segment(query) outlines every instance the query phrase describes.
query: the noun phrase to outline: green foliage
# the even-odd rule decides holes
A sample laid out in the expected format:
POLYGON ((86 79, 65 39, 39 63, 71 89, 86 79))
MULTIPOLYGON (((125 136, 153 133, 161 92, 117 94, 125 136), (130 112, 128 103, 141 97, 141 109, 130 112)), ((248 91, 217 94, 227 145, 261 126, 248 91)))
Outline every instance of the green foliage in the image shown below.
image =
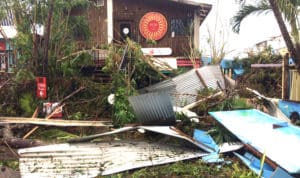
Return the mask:
POLYGON ((250 178, 257 177, 257 175, 252 171, 244 168, 240 165, 238 163, 234 163, 232 166, 233 171, 232 172, 231 178, 250 178))
POLYGON ((248 109, 252 108, 252 107, 248 105, 246 99, 235 96, 236 97, 231 97, 227 98, 223 101, 217 104, 215 107, 211 108, 210 107, 210 111, 225 111, 239 109, 248 109))
POLYGON ((90 30, 88 26, 86 17, 82 16, 71 16, 69 20, 70 20, 70 24, 71 28, 70 31, 74 39, 81 40, 89 40, 91 34, 90 30))
POLYGON ((86 119, 88 116, 89 115, 81 112, 75 112, 70 115, 68 115, 68 118, 72 120, 86 120, 86 119))
POLYGON ((131 40, 127 39, 125 46, 109 46, 109 56, 106 61, 106 65, 102 68, 103 72, 110 73, 112 77, 112 87, 111 91, 115 93, 115 102, 113 106, 113 117, 114 125, 118 127, 123 125, 134 121, 135 117, 133 110, 130 106, 128 99, 128 97, 136 93, 136 89, 144 87, 161 80, 161 76, 159 76, 155 70, 148 64, 151 63, 150 59, 144 57, 141 50, 141 46, 131 40), (123 59, 123 66, 122 70, 120 67, 123 59))
POLYGON ((63 142, 68 140, 71 139, 78 137, 78 136, 75 135, 61 130, 59 129, 49 129, 47 130, 39 131, 39 132, 35 134, 38 135, 39 139, 41 139, 50 142, 56 141, 54 142, 63 142))
POLYGON ((147 39, 146 42, 148 45, 156 45, 158 43, 154 40, 147 39))
POLYGON ((31 116, 36 108, 37 107, 37 103, 31 93, 24 93, 26 94, 22 94, 20 98, 19 105, 20 103, 20 108, 23 110, 24 114, 24 116, 31 116))
POLYGON ((88 8, 89 4, 89 2, 85 0, 72 0, 71 2, 71 6, 74 10, 75 9, 77 8, 84 9, 88 8))
POLYGON ((239 86, 248 86, 269 97, 281 97, 281 87, 280 89, 282 76, 281 68, 277 68, 257 69, 251 69, 251 64, 255 64, 256 63, 260 64, 277 63, 281 62, 282 57, 278 55, 274 55, 271 48, 268 48, 263 51, 262 52, 255 55, 250 56, 247 58, 239 59, 240 63, 244 63, 243 64, 245 71, 245 73, 242 77, 238 79, 239 81, 239 86))
POLYGON ((34 74, 30 71, 26 69, 20 69, 19 72, 18 70, 14 79, 17 83, 24 83, 35 80, 35 78, 34 74))
POLYGON ((242 7, 232 19, 232 28, 234 32, 239 33, 241 24, 244 19, 249 16, 253 14, 258 14, 267 13, 271 11, 271 8, 268 2, 264 1, 260 1, 255 5, 246 5, 242 6, 242 7))
POLYGON ((176 113, 176 120, 179 122, 175 122, 178 124, 176 124, 176 128, 177 128, 182 131, 182 132, 191 136, 193 136, 194 130, 195 129, 202 129, 200 125, 198 125, 200 124, 192 121, 191 122, 191 118, 190 118, 185 115, 181 113, 176 113))
POLYGON ((114 126, 119 127, 123 126, 126 124, 131 123, 135 120, 135 116, 133 110, 130 106, 128 99, 129 96, 133 94, 128 90, 129 89, 123 86, 118 86, 115 90, 115 102, 113 106, 113 122, 114 126))
POLYGON ((10 168, 14 170, 18 170, 19 168, 19 161, 17 160, 0 160, 0 166, 1 168, 5 166, 10 168))
MULTIPOLYGON (((204 101, 199 104, 196 109, 196 113, 201 116, 202 115, 207 115, 207 114, 209 107, 209 103, 213 101, 212 100, 206 101, 204 101)), ((198 100, 199 100, 206 97, 211 95, 215 93, 217 91, 211 88, 203 88, 203 89, 198 91, 197 101, 198 100)))
POLYGON ((219 125, 215 125, 215 127, 214 127, 209 130, 208 129, 208 134, 211 135, 214 140, 217 144, 219 144, 227 142, 234 142, 239 140, 231 133, 225 128, 219 125))
POLYGON ((130 177, 137 178, 141 177, 145 178, 160 177, 166 177, 179 178, 183 177, 190 178, 206 178, 210 177, 219 178, 229 177, 234 178, 249 178, 256 177, 255 173, 246 168, 238 163, 220 165, 222 166, 211 164, 207 164, 200 160, 190 160, 188 161, 180 161, 175 163, 159 166, 143 168, 130 173, 124 173, 116 174, 108 176, 102 176, 105 177, 117 178, 120 177, 130 177))

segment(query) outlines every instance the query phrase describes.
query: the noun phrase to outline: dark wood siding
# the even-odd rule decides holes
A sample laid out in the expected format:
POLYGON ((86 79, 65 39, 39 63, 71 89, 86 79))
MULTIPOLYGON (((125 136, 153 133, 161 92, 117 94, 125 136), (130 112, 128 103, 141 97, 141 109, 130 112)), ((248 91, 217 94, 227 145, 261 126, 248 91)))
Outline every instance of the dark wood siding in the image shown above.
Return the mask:
POLYGON ((189 41, 190 36, 184 35, 175 35, 172 39, 171 34, 170 25, 171 19, 178 18, 193 18, 195 7, 196 6, 192 6, 163 0, 151 0, 147 1, 135 0, 114 0, 113 4, 114 4, 113 16, 114 20, 114 38, 117 42, 121 40, 120 29, 120 23, 127 23, 131 24, 132 31, 131 38, 142 45, 142 47, 171 47, 173 51, 172 56, 184 56, 188 52, 190 48, 189 41), (147 40, 143 37, 141 35, 139 31, 139 22, 143 15, 150 11, 158 12, 162 14, 167 18, 168 24, 168 30, 166 34, 162 39, 158 40, 156 45, 147 44, 147 40))
POLYGON ((104 6, 101 6, 97 7, 91 3, 89 7, 86 12, 84 12, 87 18, 91 34, 91 38, 89 44, 86 44, 86 42, 77 42, 79 43, 79 47, 84 48, 89 47, 87 48, 94 47, 98 47, 102 45, 107 44, 107 25, 106 21, 107 17, 107 8, 106 0, 104 2, 104 6))
POLYGON ((88 18, 90 26, 90 28, 93 38, 94 43, 99 45, 100 44, 107 44, 107 25, 106 21, 107 17, 106 0, 103 7, 91 7, 89 11, 88 12, 88 18))

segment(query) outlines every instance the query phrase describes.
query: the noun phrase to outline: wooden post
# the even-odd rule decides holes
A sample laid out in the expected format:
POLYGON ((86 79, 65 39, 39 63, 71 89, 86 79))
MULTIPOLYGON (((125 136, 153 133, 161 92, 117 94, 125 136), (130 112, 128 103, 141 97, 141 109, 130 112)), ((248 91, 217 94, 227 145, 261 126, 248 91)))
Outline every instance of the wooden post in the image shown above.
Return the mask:
POLYGON ((203 86, 207 89, 208 87, 205 81, 198 70, 197 69, 195 70, 198 77, 203 86))
POLYGON ((290 54, 286 53, 283 58, 282 73, 282 99, 288 100, 289 98, 289 84, 288 86, 289 80, 289 62, 288 64, 289 59, 289 55, 290 54))

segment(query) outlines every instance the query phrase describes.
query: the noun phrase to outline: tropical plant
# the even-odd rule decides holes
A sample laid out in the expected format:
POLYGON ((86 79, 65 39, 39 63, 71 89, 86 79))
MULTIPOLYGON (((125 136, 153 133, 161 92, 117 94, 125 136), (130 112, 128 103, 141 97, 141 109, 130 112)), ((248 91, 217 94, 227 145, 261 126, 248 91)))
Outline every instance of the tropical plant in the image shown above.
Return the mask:
POLYGON ((37 105, 37 103, 34 98, 34 96, 30 93, 26 93, 22 95, 19 102, 20 106, 24 112, 24 115, 28 117, 29 116, 31 116, 35 109, 37 105))
POLYGON ((134 42, 129 39, 126 39, 125 44, 119 45, 111 45, 109 49, 109 55, 107 59, 106 58, 106 63, 102 70, 107 73, 111 74, 112 82, 110 91, 115 94, 115 99, 114 104, 112 109, 113 113, 112 114, 114 125, 118 127, 123 125, 129 123, 133 122, 135 118, 133 111, 129 104, 128 97, 137 93, 136 90, 147 86, 157 82, 161 80, 164 76, 154 65, 152 59, 144 56, 141 50, 141 46, 134 42))
POLYGON ((251 55, 246 58, 242 58, 237 60, 238 61, 242 64, 245 71, 243 76, 241 76, 238 80, 240 89, 246 86, 256 90, 265 95, 271 97, 281 97, 281 85, 282 85, 281 81, 282 79, 281 68, 271 68, 263 70, 251 68, 251 64, 255 64, 253 63, 259 64, 278 63, 280 62, 282 57, 278 54, 273 54, 272 49, 270 48, 266 48, 265 50, 258 53, 254 55, 251 55))
POLYGON ((209 54, 212 60, 212 64, 219 64, 224 57, 233 51, 229 49, 228 42, 228 31, 223 29, 228 29, 223 20, 221 14, 219 14, 219 8, 218 10, 219 2, 221 0, 218 0, 216 4, 216 10, 214 22, 212 27, 208 26, 207 27, 207 35, 208 35, 206 39, 207 48, 209 52, 209 54))
MULTIPOLYGON (((233 17, 232 21, 233 25, 233 31, 239 32, 241 23, 246 17, 252 14, 259 13, 267 12, 271 10, 273 11, 275 17, 281 32, 284 40, 292 58, 293 58, 298 69, 300 72, 300 46, 299 35, 298 28, 299 30, 298 15, 298 7, 300 4, 298 1, 290 0, 260 0, 254 5, 243 4, 237 14, 233 17), (291 32, 292 38, 287 29, 284 19, 288 22, 291 28, 291 32)), ((238 2, 246 2, 242 0, 238 2)))

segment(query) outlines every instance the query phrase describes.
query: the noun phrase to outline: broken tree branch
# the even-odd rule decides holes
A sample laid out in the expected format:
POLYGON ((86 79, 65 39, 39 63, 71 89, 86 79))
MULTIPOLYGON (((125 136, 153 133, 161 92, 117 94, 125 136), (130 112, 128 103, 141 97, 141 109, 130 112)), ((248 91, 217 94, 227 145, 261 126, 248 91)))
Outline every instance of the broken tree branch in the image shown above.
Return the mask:
POLYGON ((7 142, 7 141, 2 142, 5 144, 12 154, 16 156, 16 158, 19 158, 19 156, 11 147, 7 142))
POLYGON ((201 99, 195 102, 190 104, 183 107, 183 109, 191 109, 197 106, 205 101, 210 100, 208 99, 214 98, 218 96, 220 96, 224 93, 221 91, 218 92, 203 99, 201 99))
POLYGON ((3 83, 0 87, 0 89, 10 82, 12 80, 10 79, 9 79, 4 82, 3 83))
POLYGON ((0 144, 9 145, 9 147, 14 148, 24 148, 28 147, 39 146, 44 145, 43 143, 37 140, 33 140, 18 138, 7 138, 9 139, 5 139, 0 142, 0 144))

